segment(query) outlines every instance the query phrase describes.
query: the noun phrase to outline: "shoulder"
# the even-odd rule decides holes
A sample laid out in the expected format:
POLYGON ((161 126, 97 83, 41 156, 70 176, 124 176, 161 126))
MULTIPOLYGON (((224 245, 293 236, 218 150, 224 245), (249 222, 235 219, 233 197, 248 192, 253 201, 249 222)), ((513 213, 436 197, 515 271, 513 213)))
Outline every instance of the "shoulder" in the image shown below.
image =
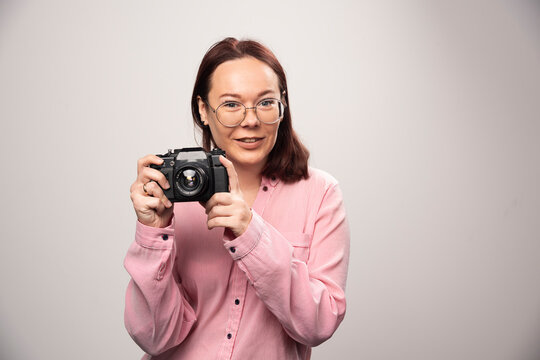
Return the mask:
POLYGON ((338 183, 337 179, 327 172, 323 170, 312 167, 309 167, 308 170, 309 177, 307 180, 326 188, 332 187, 337 185, 338 183))
POLYGON ((338 183, 337 179, 327 172, 323 170, 316 168, 312 167, 308 167, 308 173, 309 177, 306 179, 302 179, 294 183, 283 184, 284 187, 292 189, 296 191, 302 191, 307 192, 313 195, 318 194, 322 194, 326 193, 330 189, 336 187, 338 183))

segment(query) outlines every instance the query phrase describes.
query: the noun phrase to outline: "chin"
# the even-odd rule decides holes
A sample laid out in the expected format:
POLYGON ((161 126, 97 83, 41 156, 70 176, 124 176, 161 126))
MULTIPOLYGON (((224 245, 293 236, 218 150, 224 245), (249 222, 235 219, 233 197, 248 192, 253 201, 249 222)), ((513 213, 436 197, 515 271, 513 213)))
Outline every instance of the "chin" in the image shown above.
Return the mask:
POLYGON ((267 159, 267 155, 257 154, 252 154, 240 152, 233 152, 229 157, 234 163, 243 166, 249 166, 258 167, 265 164, 267 159))

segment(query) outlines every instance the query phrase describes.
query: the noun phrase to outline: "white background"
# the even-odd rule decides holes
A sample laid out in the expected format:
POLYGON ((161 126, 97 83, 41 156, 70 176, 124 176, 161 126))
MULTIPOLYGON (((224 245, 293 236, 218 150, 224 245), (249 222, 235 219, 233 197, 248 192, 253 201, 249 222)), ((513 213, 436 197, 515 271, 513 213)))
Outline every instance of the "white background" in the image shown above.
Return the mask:
POLYGON ((423 360, 534 360, 540 355, 540 4, 536 1, 264 1, 74 1, 0 0, 0 200, 0 292, 0 359, 139 359, 142 353, 123 328, 123 296, 129 278, 121 263, 134 234, 135 220, 128 189, 136 175, 136 160, 143 155, 195 144, 189 102, 198 64, 208 47, 227 36, 260 40, 273 50, 287 71, 293 124, 312 153, 311 164, 332 173, 341 183, 351 226, 352 241, 345 320, 332 339, 314 349, 312 359, 423 360))

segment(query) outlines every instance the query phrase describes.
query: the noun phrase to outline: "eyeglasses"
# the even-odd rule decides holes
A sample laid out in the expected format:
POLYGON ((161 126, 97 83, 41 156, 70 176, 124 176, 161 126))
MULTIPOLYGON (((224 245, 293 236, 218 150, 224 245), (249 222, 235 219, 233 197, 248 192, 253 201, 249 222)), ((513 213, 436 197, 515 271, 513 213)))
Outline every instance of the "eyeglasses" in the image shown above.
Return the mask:
POLYGON ((283 118, 285 106, 281 101, 273 98, 268 98, 260 101, 253 107, 247 107, 242 103, 234 101, 227 101, 221 104, 215 109, 210 106, 206 100, 205 102, 215 115, 218 121, 225 127, 235 127, 239 125, 244 121, 248 109, 254 109, 258 120, 266 124, 274 124, 283 118))

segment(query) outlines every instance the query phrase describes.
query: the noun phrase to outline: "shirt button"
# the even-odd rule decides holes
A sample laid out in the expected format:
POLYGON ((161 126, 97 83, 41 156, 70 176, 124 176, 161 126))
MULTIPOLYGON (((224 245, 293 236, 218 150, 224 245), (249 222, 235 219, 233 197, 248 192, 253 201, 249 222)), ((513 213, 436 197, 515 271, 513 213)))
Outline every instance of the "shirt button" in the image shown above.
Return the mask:
POLYGON ((231 339, 232 338, 232 334, 230 333, 228 333, 227 336, 228 339, 231 339))
POLYGON ((235 247, 231 247, 229 250, 233 253, 235 253, 236 250, 235 247))
POLYGON ((238 305, 240 304, 240 300, 239 299, 235 299, 235 304, 238 305))
POLYGON ((273 175, 271 178, 272 181, 275 181, 276 179, 275 175, 274 177, 273 175))
POLYGON ((265 185, 264 187, 263 185, 263 191, 265 191, 265 193, 268 189, 269 188, 265 185))
POLYGON ((168 240, 168 235, 167 234, 163 234, 162 237, 163 240, 168 240))

